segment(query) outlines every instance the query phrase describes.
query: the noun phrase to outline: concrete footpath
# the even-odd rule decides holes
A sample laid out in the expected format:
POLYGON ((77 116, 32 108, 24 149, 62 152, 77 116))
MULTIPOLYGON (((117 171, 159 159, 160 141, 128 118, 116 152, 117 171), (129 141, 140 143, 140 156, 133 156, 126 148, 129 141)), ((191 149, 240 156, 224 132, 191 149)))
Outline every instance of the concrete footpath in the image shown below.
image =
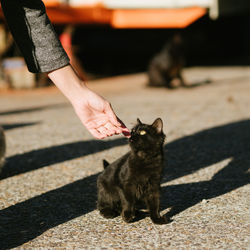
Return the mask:
POLYGON ((7 163, 0 176, 0 249, 157 249, 250 249, 250 187, 249 183, 250 149, 250 67, 216 67, 212 68, 195 68, 185 69, 184 76, 190 84, 211 83, 201 86, 172 90, 157 88, 146 88, 146 74, 140 74, 116 77, 89 82, 90 87, 110 100, 114 109, 130 129, 135 123, 138 116, 144 123, 152 123, 156 117, 162 117, 167 138, 165 149, 167 162, 162 183, 161 212, 171 220, 167 225, 153 225, 147 213, 141 213, 132 224, 125 224, 120 217, 110 220, 102 218, 96 209, 96 178, 102 170, 102 159, 115 160, 128 150, 127 140, 120 136, 113 137, 102 141, 93 139, 83 127, 68 102, 54 87, 29 91, 0 92, 0 123, 5 129, 7 140, 7 163))

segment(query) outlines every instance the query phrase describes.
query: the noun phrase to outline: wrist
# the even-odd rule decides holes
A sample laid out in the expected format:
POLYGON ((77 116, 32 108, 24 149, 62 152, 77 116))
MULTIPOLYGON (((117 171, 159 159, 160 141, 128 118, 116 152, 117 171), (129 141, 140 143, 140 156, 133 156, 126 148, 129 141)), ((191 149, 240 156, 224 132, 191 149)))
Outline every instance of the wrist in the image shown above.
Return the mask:
POLYGON ((77 74, 71 66, 72 65, 68 65, 64 67, 53 71, 48 73, 48 76, 52 81, 60 90, 67 98, 71 103, 78 102, 88 90, 88 89, 85 82, 80 79, 77 74))

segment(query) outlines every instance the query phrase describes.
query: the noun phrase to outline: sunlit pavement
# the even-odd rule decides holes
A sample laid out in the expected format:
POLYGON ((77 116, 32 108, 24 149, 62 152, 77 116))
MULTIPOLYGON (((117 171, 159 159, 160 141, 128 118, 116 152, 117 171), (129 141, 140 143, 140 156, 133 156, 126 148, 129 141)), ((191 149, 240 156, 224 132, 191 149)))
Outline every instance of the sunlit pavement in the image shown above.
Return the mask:
POLYGON ((138 117, 145 123, 152 123, 157 116, 162 118, 167 139, 165 148, 166 166, 162 184, 161 212, 169 218, 169 223, 165 225, 153 225, 147 213, 140 213, 132 224, 126 224, 120 217, 110 220, 102 218, 96 209, 96 178, 102 170, 102 159, 115 160, 128 150, 127 140, 120 135, 102 141, 93 139, 81 124, 67 100, 54 88, 48 88, 29 91, 0 92, 0 123, 5 129, 7 140, 7 163, 0 177, 0 249, 12 248, 75 249, 234 249, 249 249, 249 209, 250 205, 249 190, 250 139, 250 67, 214 67, 212 68, 191 68, 185 70, 184 75, 188 83, 201 86, 171 90, 159 88, 146 88, 147 79, 145 74, 128 75, 92 81, 88 83, 90 87, 107 98, 120 118, 131 128, 138 117))

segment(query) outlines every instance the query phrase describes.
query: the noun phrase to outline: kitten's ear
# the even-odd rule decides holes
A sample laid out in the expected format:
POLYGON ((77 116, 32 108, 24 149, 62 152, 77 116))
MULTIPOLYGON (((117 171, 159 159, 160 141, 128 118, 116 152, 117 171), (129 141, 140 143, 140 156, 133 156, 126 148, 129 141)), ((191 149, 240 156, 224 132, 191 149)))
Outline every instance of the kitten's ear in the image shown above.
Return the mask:
POLYGON ((142 124, 142 123, 139 118, 137 118, 137 122, 138 124, 142 124))
POLYGON ((162 118, 157 118, 153 123, 151 126, 155 128, 156 128, 156 129, 158 133, 162 133, 163 131, 163 123, 161 119, 162 118))
POLYGON ((107 166, 111 164, 110 163, 104 159, 103 160, 103 166, 105 170, 107 166))

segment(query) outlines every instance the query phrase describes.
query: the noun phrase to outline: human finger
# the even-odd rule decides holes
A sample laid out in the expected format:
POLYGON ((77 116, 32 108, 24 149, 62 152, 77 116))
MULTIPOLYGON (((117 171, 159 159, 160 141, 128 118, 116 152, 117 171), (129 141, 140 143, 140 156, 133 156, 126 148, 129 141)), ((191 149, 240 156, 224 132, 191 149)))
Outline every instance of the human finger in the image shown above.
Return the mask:
POLYGON ((130 131, 122 121, 118 118, 117 118, 119 122, 121 125, 122 132, 125 137, 129 138, 131 136, 130 131))
POLYGON ((105 111, 108 116, 109 116, 110 120, 113 124, 114 125, 122 130, 123 135, 129 138, 130 136, 130 132, 128 128, 126 126, 115 114, 110 103, 108 103, 108 105, 106 107, 105 111))
POLYGON ((108 130, 113 134, 111 135, 115 134, 119 134, 122 133, 122 129, 118 127, 115 126, 109 122, 108 122, 104 125, 107 129, 108 130))
POLYGON ((114 134, 106 128, 107 127, 102 126, 98 128, 97 127, 98 132, 104 136, 107 137, 107 136, 111 136, 114 134))
POLYGON ((91 120, 84 123, 86 127, 95 129, 103 126, 106 124, 108 119, 104 117, 101 117, 103 118, 99 118, 98 120, 91 120))
POLYGON ((123 135, 128 138, 132 137, 131 136, 130 130, 127 128, 123 128, 122 131, 123 135))
POLYGON ((119 121, 118 120, 117 116, 116 116, 111 104, 109 103, 108 103, 105 108, 105 110, 104 110, 107 115, 108 115, 109 119, 111 122, 113 124, 118 127, 122 126, 121 125, 119 121))
POLYGON ((101 134, 98 130, 94 129, 89 129, 89 132, 97 139, 103 139, 107 136, 103 136, 103 134, 101 134))

